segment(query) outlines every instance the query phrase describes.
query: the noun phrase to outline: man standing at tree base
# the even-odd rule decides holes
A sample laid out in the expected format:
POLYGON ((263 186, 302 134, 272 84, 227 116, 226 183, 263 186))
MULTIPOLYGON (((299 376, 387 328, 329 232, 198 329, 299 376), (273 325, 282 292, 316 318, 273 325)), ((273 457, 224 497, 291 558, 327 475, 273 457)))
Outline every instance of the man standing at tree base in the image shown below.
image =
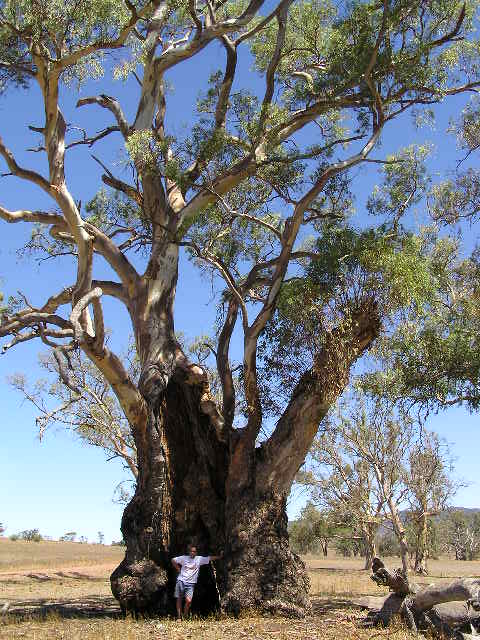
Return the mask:
POLYGON ((188 555, 179 556, 172 559, 172 564, 179 573, 176 583, 174 595, 176 599, 177 620, 182 620, 182 602, 185 597, 185 604, 183 614, 186 618, 188 616, 193 596, 194 588, 198 578, 200 566, 209 564, 211 560, 217 560, 222 556, 198 556, 196 546, 191 544, 188 547, 188 555))

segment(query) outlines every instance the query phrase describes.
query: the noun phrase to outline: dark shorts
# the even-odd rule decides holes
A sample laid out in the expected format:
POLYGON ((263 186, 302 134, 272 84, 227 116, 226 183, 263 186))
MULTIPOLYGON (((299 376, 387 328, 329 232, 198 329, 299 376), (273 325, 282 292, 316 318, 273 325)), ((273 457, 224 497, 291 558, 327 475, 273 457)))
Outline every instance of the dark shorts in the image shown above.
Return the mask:
POLYGON ((192 601, 195 584, 193 583, 186 583, 178 579, 177 580, 174 594, 175 598, 183 597, 184 596, 192 601))

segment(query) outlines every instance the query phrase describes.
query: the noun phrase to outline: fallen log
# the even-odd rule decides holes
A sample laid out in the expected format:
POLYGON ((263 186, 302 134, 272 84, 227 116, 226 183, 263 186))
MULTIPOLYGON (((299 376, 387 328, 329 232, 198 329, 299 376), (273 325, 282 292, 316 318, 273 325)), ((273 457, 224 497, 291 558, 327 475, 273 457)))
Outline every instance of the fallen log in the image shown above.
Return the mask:
POLYGON ((371 577, 377 584, 387 586, 392 593, 382 598, 369 596, 355 601, 353 603, 370 610, 364 624, 368 626, 379 624, 388 626, 393 616, 400 615, 412 631, 429 631, 444 637, 457 638, 469 638, 471 634, 475 635, 480 628, 480 579, 474 578, 459 579, 444 585, 433 584, 423 587, 410 581, 402 569, 388 570, 380 559, 375 558, 372 564, 373 573, 371 577))

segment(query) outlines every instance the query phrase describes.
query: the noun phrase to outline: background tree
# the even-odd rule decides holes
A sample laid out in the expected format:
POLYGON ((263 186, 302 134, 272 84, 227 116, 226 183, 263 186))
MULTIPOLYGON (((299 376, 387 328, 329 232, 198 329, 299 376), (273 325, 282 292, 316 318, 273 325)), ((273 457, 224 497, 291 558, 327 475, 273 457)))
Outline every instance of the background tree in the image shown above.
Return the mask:
POLYGON ((76 538, 77 534, 77 532, 73 531, 69 531, 59 538, 60 541, 70 542, 74 542, 76 538))
POLYGON ((299 518, 289 524, 289 535, 292 548, 298 553, 318 553, 319 551, 326 557, 328 554, 328 545, 334 534, 334 528, 326 516, 317 509, 312 502, 307 502, 300 513, 299 518))
MULTIPOLYGON (((12 374, 8 379, 9 384, 36 408, 38 415, 36 419, 40 440, 50 425, 58 425, 71 430, 85 443, 103 449, 109 458, 121 458, 135 479, 138 473, 135 441, 124 413, 110 385, 99 369, 78 350, 74 350, 68 355, 71 368, 70 377, 70 386, 65 385, 59 374, 59 364, 52 353, 43 354, 39 359, 40 366, 48 377, 36 380, 34 384, 30 384, 25 373, 12 374)), ((133 360, 133 352, 129 350, 124 359, 132 379, 135 379, 135 364, 133 360)))
MULTIPOLYGON (((405 275, 402 243, 383 230, 357 234, 353 245, 367 244, 368 259, 358 250, 344 266, 343 235, 331 234, 332 221, 342 232, 342 221, 351 211, 350 191, 355 189, 353 168, 366 163, 389 124, 417 104, 433 104, 478 86, 477 46, 471 34, 477 2, 359 2, 354 4, 281 1, 261 14, 263 1, 216 3, 110 2, 38 2, 3 0, 0 7, 1 88, 38 84, 45 121, 31 129, 41 136, 37 151, 46 153, 46 172, 23 167, 1 139, 0 152, 11 175, 34 184, 51 200, 54 211, 0 209, 4 221, 38 224, 30 244, 36 250, 75 263, 77 278, 38 304, 22 293, 3 314, 0 334, 9 340, 3 349, 35 339, 51 346, 62 382, 77 394, 71 355, 78 348, 99 369, 117 397, 136 443, 138 474, 135 494, 124 512, 121 528, 127 544, 125 559, 112 576, 112 589, 124 609, 167 612, 174 575, 167 558, 180 552, 193 535, 202 547, 225 546, 225 560, 217 570, 218 589, 202 575, 196 601, 208 610, 220 602, 227 612, 251 607, 302 614, 308 605, 305 569, 287 545, 285 506, 290 486, 326 413, 348 382, 351 367, 377 337, 383 317, 398 305, 390 275, 405 275), (212 276, 221 312, 214 353, 222 391, 221 407, 214 403, 205 369, 189 360, 176 337, 173 314, 180 247, 212 276), (121 107, 121 98, 101 94, 79 100, 78 107, 94 105, 108 111, 114 124, 74 140, 61 107, 61 83, 111 70, 110 59, 138 92, 137 112, 130 123, 121 107), (215 42, 224 47, 225 67, 212 76, 192 116, 187 134, 172 135, 164 76, 174 83, 177 68, 215 42), (100 160, 103 181, 114 193, 101 191, 83 210, 65 171, 66 154, 82 144, 90 146, 118 133, 134 179, 117 176, 100 160), (112 296, 129 311, 141 373, 137 383, 106 342, 102 296, 112 296), (318 339, 306 348, 272 422, 266 418, 283 367, 278 355, 309 325, 316 322, 318 339), (241 374, 245 414, 238 429, 230 349, 237 318, 242 345, 241 374), (251 56, 260 75, 256 88, 239 86, 238 69, 251 56), (100 258, 111 268, 113 280, 93 278, 100 258), (145 251, 140 269, 130 257, 134 250, 145 251), (260 379, 270 362, 274 379, 260 379), (283 572, 271 572, 272 561, 283 572)), ((417 174, 415 153, 401 159, 400 184, 391 189, 387 207, 415 202, 416 189, 404 190, 417 174)), ((402 280, 416 288, 412 270, 402 280)))
POLYGON ((3 535, 7 527, 4 524, 0 522, 0 535, 3 535))
POLYGON ((365 559, 365 569, 370 570, 373 558, 377 556, 376 541, 378 530, 383 519, 385 500, 383 493, 377 491, 377 485, 372 466, 353 451, 347 442, 343 443, 341 433, 335 428, 327 429, 314 440, 308 459, 308 471, 299 472, 296 482, 309 487, 314 501, 332 513, 332 519, 350 529, 351 533, 349 540, 356 536, 362 540, 365 559))
POLYGON ((405 523, 401 512, 405 505, 409 489, 405 482, 406 465, 415 435, 414 423, 405 415, 396 415, 379 399, 369 406, 359 391, 347 397, 337 415, 332 420, 332 425, 320 436, 316 445, 322 466, 333 470, 318 486, 319 495, 331 496, 351 514, 352 520, 357 521, 367 549, 366 560, 370 565, 376 551, 375 540, 380 523, 388 520, 398 541, 403 569, 408 575, 409 567, 408 556, 409 550, 405 523))
POLYGON ((454 552, 456 560, 472 560, 476 558, 480 551, 480 519, 479 514, 468 514, 459 510, 452 510, 442 523, 442 536, 446 550, 451 553, 454 552))
POLYGON ((36 529, 30 529, 24 530, 14 535, 10 536, 10 539, 15 540, 22 540, 32 542, 30 541, 39 542, 43 540, 43 536, 40 533, 39 529, 35 528, 36 529))
POLYGON ((433 516, 438 516, 448 508, 451 500, 460 485, 452 479, 453 467, 453 461, 446 443, 440 441, 436 434, 425 430, 421 435, 421 440, 409 451, 405 482, 408 488, 409 514, 413 527, 415 543, 415 557, 414 570, 418 573, 428 574, 427 561, 429 549, 429 523, 433 516))

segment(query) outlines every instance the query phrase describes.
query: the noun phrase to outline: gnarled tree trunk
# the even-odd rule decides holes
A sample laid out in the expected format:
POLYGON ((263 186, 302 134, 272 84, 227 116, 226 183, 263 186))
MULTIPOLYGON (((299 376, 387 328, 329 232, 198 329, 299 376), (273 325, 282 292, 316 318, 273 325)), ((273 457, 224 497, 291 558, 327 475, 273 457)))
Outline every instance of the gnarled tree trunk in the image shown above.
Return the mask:
POLYGON ((123 515, 122 530, 127 545, 125 558, 111 576, 112 591, 124 610, 159 615, 174 613, 173 591, 176 576, 170 558, 185 552, 188 542, 195 541, 200 555, 224 551, 224 558, 214 564, 216 573, 209 566, 201 570, 191 610, 205 614, 219 608, 233 614, 250 609, 302 617, 309 609, 309 582, 303 562, 289 547, 287 528, 286 501, 291 485, 323 418, 348 381, 350 366, 377 335, 379 318, 370 307, 349 323, 348 336, 343 329, 333 333, 316 359, 313 368, 302 376, 272 435, 258 448, 246 429, 233 429, 218 411, 210 396, 206 375, 201 367, 189 364, 174 338, 172 318, 162 324, 146 324, 137 334, 137 342, 151 340, 152 330, 158 331, 159 340, 143 350, 140 388, 148 407, 148 421, 144 428, 135 428, 139 472, 136 492, 123 515), (158 348, 160 339, 164 340, 165 349, 158 348))
MULTIPOLYGON (((188 542, 194 541, 203 555, 214 549, 223 548, 225 542, 224 493, 227 448, 217 437, 209 417, 201 409, 203 391, 201 383, 190 384, 180 377, 172 379, 156 405, 150 408, 149 420, 145 430, 137 440, 139 475, 135 494, 125 510, 122 520, 122 530, 127 547, 125 559, 112 575, 111 580, 113 593, 125 610, 140 611, 164 615, 173 612, 173 590, 176 576, 170 561, 171 557, 185 553, 188 542)), ((202 570, 194 602, 197 611, 207 613, 219 605, 218 593, 212 571, 209 567, 202 570)))

